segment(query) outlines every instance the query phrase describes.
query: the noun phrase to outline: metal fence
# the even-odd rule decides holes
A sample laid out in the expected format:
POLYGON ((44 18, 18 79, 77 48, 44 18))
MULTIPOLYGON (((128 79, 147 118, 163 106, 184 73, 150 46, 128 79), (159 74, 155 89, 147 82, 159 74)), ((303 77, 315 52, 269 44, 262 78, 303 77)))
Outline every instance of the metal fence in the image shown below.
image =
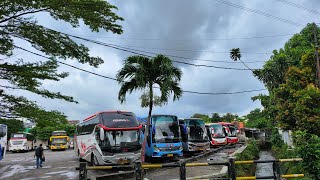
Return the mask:
POLYGON ((239 180, 262 179, 270 179, 281 180, 281 178, 291 178, 304 177, 304 174, 288 174, 282 175, 280 169, 280 163, 287 162, 293 162, 302 161, 302 158, 285 159, 271 160, 255 160, 239 161, 235 161, 232 157, 226 162, 215 162, 191 163, 187 163, 183 160, 180 160, 179 163, 159 164, 141 164, 140 162, 136 162, 135 165, 129 165, 107 166, 87 166, 87 163, 80 163, 80 167, 76 168, 79 172, 79 180, 87 180, 87 170, 99 170, 122 169, 135 169, 135 174, 136 180, 143 180, 144 169, 161 168, 170 168, 179 167, 180 171, 180 180, 186 180, 186 167, 205 166, 212 166, 223 165, 228 167, 227 177, 223 178, 216 178, 216 179, 239 180), (273 163, 273 176, 262 176, 258 177, 254 176, 238 177, 236 176, 236 172, 235 165, 244 164, 255 164, 257 163, 273 163))

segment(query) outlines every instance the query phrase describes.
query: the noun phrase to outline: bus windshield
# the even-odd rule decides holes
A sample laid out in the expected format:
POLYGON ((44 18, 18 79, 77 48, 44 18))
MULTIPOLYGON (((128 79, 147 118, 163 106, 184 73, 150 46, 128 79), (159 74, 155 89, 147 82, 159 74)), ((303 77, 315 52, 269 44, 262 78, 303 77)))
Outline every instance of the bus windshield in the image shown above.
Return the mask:
POLYGON ((225 131, 222 125, 216 124, 212 125, 211 124, 210 128, 213 128, 214 132, 215 133, 211 135, 214 137, 219 138, 224 138, 226 135, 225 131))
POLYGON ((52 145, 55 144, 65 144, 67 142, 67 138, 53 138, 52 141, 52 145))
POLYGON ((188 140, 192 142, 192 141, 197 142, 203 142, 208 141, 208 138, 206 133, 205 124, 203 120, 199 119, 190 119, 188 124, 190 132, 188 135, 188 140))
POLYGON ((139 135, 138 131, 134 130, 136 131, 107 131, 106 134, 106 140, 107 146, 116 146, 120 147, 121 146, 126 146, 126 144, 139 143, 139 138, 138 133, 139 135))
POLYGON ((25 138, 28 136, 26 134, 20 133, 12 133, 11 136, 11 138, 25 138))
POLYGON ((103 124, 104 126, 112 128, 118 128, 131 127, 135 127, 139 126, 139 124, 134 114, 130 112, 115 112, 109 113, 111 112, 106 112, 102 114, 103 124))
POLYGON ((52 135, 53 136, 67 136, 67 133, 64 131, 55 131, 57 132, 53 132, 52 135))
POLYGON ((160 143, 171 143, 178 142, 180 141, 180 137, 178 121, 175 116, 154 116, 152 119, 153 128, 152 129, 153 138, 153 142, 160 143))
POLYGON ((236 137, 237 136, 236 132, 236 128, 233 126, 229 126, 230 132, 230 137, 236 137))

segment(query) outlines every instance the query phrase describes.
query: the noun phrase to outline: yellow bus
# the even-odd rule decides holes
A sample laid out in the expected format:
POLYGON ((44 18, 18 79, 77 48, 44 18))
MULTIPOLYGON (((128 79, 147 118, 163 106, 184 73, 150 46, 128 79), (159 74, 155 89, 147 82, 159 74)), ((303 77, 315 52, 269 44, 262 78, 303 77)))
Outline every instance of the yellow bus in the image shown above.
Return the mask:
POLYGON ((69 137, 67 135, 66 131, 55 131, 51 134, 50 141, 50 148, 52 151, 55 150, 65 150, 69 148, 69 137))

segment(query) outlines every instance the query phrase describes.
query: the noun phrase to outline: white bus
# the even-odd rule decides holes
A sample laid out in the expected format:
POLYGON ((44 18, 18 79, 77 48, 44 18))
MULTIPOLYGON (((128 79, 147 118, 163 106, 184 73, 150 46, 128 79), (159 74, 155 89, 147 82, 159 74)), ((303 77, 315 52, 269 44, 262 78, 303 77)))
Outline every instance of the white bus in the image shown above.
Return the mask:
POLYGON ((7 147, 7 126, 3 124, 0 124, 0 160, 4 159, 6 153, 7 147))
POLYGON ((9 151, 16 152, 25 151, 29 151, 34 149, 35 147, 35 139, 33 135, 29 133, 23 132, 19 132, 17 133, 12 133, 9 142, 9 151))
POLYGON ((106 111, 97 113, 87 118, 77 125, 76 134, 74 137, 75 151, 78 156, 80 161, 83 160, 90 162, 91 165, 124 164, 129 164, 139 159, 141 151, 141 139, 140 135, 142 126, 138 122, 134 113, 121 111, 106 111))

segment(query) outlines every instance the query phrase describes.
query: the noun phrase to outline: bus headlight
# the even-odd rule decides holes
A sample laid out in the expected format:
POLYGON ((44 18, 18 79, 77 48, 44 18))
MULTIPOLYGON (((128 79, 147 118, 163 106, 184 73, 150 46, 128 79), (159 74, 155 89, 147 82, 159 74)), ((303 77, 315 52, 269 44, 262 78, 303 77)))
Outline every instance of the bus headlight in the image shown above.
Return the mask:
POLYGON ((157 147, 155 146, 154 145, 153 150, 159 152, 161 150, 157 147))

